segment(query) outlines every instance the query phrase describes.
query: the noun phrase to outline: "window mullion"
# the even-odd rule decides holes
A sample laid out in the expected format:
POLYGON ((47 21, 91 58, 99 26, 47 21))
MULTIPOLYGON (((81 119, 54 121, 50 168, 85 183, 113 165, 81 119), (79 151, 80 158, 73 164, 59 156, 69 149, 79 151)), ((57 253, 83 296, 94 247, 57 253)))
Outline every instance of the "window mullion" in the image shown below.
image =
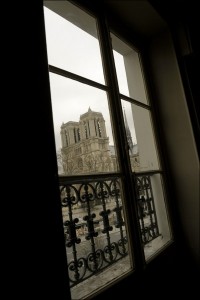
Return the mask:
POLYGON ((123 181, 125 193, 126 201, 126 209, 129 226, 135 230, 128 230, 131 237, 132 244, 134 248, 134 263, 137 270, 141 269, 144 264, 144 254, 141 241, 140 226, 137 214, 137 206, 135 184, 135 179, 132 175, 128 152, 128 145, 124 126, 122 126, 123 122, 123 114, 121 106, 121 102, 115 67, 114 60, 111 43, 109 30, 104 16, 98 19, 99 32, 99 36, 104 66, 104 70, 107 83, 109 87, 108 95, 109 99, 110 110, 112 118, 114 133, 116 140, 115 140, 118 152, 118 157, 121 171, 123 175, 123 181))

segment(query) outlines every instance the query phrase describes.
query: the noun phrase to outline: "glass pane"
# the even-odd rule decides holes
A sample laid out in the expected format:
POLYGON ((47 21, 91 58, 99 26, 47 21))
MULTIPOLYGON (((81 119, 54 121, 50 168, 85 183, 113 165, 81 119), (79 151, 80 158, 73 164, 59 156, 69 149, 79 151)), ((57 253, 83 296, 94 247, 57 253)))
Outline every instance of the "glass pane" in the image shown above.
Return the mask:
POLYGON ((51 73, 50 74, 50 80, 53 114, 55 135, 59 173, 61 175, 73 175, 99 173, 114 172, 118 171, 118 166, 114 142, 112 132, 111 121, 109 112, 107 96, 106 92, 61 76, 51 73))
POLYGON ((131 103, 127 101, 123 101, 123 99, 121 102, 122 104, 124 120, 126 134, 127 140, 129 147, 129 154, 132 172, 139 172, 140 170, 140 161, 138 148, 138 144, 137 142, 135 129, 132 111, 131 107, 131 103))
POLYGON ((112 40, 113 53, 118 81, 119 89, 120 93, 130 97, 136 100, 146 104, 148 103, 144 81, 139 57, 138 53, 123 42, 118 38, 115 35, 111 34, 112 40))
POLYGON ((127 135, 127 139, 129 144, 129 153, 132 169, 132 171, 136 172, 152 170, 159 170, 159 165, 156 147, 150 116, 150 114, 148 110, 140 107, 129 102, 121 100, 123 111, 124 109, 124 118, 126 131, 127 135))
POLYGON ((45 18, 46 36, 48 52, 48 60, 49 64, 98 82, 101 83, 105 83, 102 65, 99 43, 97 36, 96 22, 95 19, 72 4, 68 1, 44 1, 45 6, 44 9, 45 18))
POLYGON ((136 175, 136 179, 138 202, 138 214, 140 222, 141 234, 144 248, 144 252, 146 260, 149 259, 170 242, 171 238, 171 233, 166 209, 162 182, 162 178, 160 174, 149 174, 147 173, 142 175, 138 174, 136 175))

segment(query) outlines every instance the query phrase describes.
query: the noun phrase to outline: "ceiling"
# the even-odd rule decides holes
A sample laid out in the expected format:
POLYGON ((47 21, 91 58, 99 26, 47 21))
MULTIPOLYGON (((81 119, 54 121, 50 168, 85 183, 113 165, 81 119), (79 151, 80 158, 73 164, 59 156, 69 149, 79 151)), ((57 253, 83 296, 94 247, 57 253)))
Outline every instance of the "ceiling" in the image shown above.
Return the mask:
POLYGON ((119 23, 123 22, 127 28, 131 28, 136 32, 145 37, 149 37, 163 30, 167 25, 166 23, 160 16, 153 7, 148 1, 138 0, 104 0, 104 6, 106 9, 108 16, 112 14, 112 19, 114 15, 119 23))
POLYGON ((199 16, 198 1, 192 0, 126 0, 101 0, 104 2, 104 6, 108 14, 113 18, 117 19, 119 24, 122 23, 128 28, 133 30, 138 33, 142 36, 146 38, 151 37, 156 34, 165 29, 167 25, 172 25, 182 23, 193 30, 198 30, 195 28, 200 28, 199 23, 200 18, 199 16))

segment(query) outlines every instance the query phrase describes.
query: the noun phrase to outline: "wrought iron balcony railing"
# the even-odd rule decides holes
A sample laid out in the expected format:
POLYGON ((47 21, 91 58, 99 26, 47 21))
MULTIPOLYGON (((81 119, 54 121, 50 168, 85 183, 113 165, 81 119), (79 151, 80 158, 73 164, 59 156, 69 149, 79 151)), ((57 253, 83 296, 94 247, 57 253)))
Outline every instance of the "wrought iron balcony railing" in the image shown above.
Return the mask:
POLYGON ((154 197, 151 182, 151 175, 148 174, 144 175, 137 174, 136 177, 137 202, 138 206, 138 215, 140 223, 140 228, 142 240, 144 245, 148 243, 159 236, 159 231, 156 212, 155 205, 154 197))
MULTIPOLYGON (((74 181, 65 176, 60 179, 60 188, 63 213, 63 219, 68 266, 70 285, 72 287, 94 275, 128 255, 128 244, 123 211, 121 196, 120 178, 115 176, 108 177, 87 178, 74 181)), ((150 175, 138 174, 136 176, 138 207, 138 215, 140 222, 141 234, 144 245, 158 237, 159 231, 157 221, 150 175)))

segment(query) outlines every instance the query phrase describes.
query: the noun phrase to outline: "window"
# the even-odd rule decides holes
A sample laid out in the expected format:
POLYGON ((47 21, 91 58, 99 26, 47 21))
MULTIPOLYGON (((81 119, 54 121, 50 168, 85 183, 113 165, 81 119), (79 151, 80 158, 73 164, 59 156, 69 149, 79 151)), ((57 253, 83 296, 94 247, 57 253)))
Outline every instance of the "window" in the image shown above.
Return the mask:
POLYGON ((117 76, 122 109, 124 110, 124 122, 126 131, 130 162, 132 171, 136 178, 136 182, 138 205, 138 214, 140 221, 141 232, 144 245, 144 252, 146 260, 171 239, 171 235, 165 203, 164 184, 163 182, 162 169, 160 162, 154 134, 151 111, 151 106, 148 97, 143 74, 140 56, 138 52, 126 44, 115 35, 111 33, 113 52, 117 76), (134 143, 137 145, 137 158, 134 152, 134 143), (134 161, 140 163, 137 165, 131 162, 134 161), (130 114, 126 117, 126 111, 130 114), (123 67, 123 72, 120 71, 123 67), (134 142, 132 140, 134 136, 134 142))
POLYGON ((85 11, 68 1, 44 1, 44 10, 49 71, 55 138, 58 160, 58 172, 60 176, 60 191, 63 219, 63 227, 65 240, 69 279, 72 299, 86 299, 119 280, 137 271, 138 265, 137 260, 141 260, 144 265, 167 245, 172 239, 166 206, 164 176, 159 157, 154 131, 151 108, 143 73, 139 50, 127 44, 114 34, 109 32, 103 19, 98 16, 85 11), (136 246, 141 254, 136 254, 136 246))

